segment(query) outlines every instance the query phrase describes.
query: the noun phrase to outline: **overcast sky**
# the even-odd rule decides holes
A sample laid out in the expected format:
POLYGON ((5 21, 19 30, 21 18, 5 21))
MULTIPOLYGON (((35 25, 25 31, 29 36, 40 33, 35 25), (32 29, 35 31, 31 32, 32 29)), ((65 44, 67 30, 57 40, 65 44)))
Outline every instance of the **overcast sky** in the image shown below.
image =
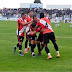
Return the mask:
MULTIPOLYGON (((33 3, 35 1, 33 0, 0 0, 0 8, 6 7, 7 8, 20 8, 20 3, 33 3)), ((43 8, 46 8, 46 4, 51 5, 72 5, 72 0, 41 0, 41 1, 43 4, 43 8)))

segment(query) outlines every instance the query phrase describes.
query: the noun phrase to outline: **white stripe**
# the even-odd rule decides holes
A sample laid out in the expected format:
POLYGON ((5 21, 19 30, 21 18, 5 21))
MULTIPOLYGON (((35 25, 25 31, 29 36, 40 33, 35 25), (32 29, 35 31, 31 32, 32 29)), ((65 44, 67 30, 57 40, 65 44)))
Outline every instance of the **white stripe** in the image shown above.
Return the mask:
MULTIPOLYGON (((24 26, 19 32, 19 37, 25 30, 26 26, 24 26)), ((18 34, 18 28, 17 30, 17 36, 18 34)))
MULTIPOLYGON (((40 20, 40 23, 44 25, 45 27, 46 25, 46 21, 42 20, 40 20)), ((48 28, 52 30, 53 31, 52 27, 47 23, 48 24, 48 28)))

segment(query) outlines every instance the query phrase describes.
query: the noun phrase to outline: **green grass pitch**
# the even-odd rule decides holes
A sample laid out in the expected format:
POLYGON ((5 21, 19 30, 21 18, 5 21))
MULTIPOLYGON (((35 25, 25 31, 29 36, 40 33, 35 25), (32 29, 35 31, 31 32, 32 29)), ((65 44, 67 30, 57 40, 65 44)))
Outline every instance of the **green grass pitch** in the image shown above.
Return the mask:
MULTIPOLYGON (((17 22, 13 21, 0 21, 0 72, 3 72, 1 71, 6 72, 4 71, 8 72, 12 71, 13 72, 21 72, 21 71, 25 72, 23 71, 28 72, 72 72, 72 28, 69 29, 70 23, 65 23, 67 24, 61 23, 60 22, 60 27, 55 27, 54 23, 52 23, 52 27, 55 33, 58 46, 59 46, 59 49, 61 56, 60 58, 56 58, 56 52, 50 40, 50 44, 49 42, 48 46, 53 57, 51 60, 47 60, 46 57, 47 59, 47 53, 46 55, 45 49, 43 49, 42 54, 41 56, 38 56, 34 58, 31 55, 31 54, 30 50, 28 54, 25 54, 24 51, 25 47, 24 43, 25 45, 25 39, 27 38, 25 38, 23 43, 22 52, 24 55, 24 57, 19 56, 18 53, 19 53, 18 48, 15 55, 13 52, 13 48, 17 43, 16 31, 17 27, 17 22)), ((35 53, 37 54, 38 53, 37 46, 35 49, 35 53)))

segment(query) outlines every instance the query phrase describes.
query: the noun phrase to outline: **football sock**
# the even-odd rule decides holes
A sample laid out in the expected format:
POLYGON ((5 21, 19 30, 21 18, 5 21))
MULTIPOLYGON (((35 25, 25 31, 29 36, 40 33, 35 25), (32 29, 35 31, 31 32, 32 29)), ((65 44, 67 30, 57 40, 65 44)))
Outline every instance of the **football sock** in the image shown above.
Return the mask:
POLYGON ((22 45, 19 45, 19 53, 21 53, 22 47, 22 45))
POLYGON ((19 43, 15 46, 19 47, 19 43))
POLYGON ((52 54, 48 53, 48 57, 49 56, 52 54))
POLYGON ((41 43, 41 52, 43 50, 44 44, 41 43))
POLYGON ((29 46, 31 46, 31 43, 29 41, 29 46))
POLYGON ((26 40, 25 44, 25 48, 27 48, 27 46, 28 40, 26 40))
POLYGON ((50 53, 48 47, 45 47, 45 50, 47 54, 50 53))
POLYGON ((58 46, 55 42, 54 44, 54 47, 57 52, 58 50, 58 46))
POLYGON ((35 45, 33 44, 31 44, 31 52, 34 52, 34 49, 35 45))
POLYGON ((32 55, 36 53, 32 52, 32 55))
POLYGON ((59 51, 55 51, 57 52, 58 55, 59 53, 59 51))

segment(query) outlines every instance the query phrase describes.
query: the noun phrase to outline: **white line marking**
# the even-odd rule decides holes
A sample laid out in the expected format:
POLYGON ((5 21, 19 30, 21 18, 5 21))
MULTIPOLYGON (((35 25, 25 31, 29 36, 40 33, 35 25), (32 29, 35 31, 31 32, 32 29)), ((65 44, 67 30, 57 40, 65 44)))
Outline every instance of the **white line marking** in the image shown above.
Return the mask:
MULTIPOLYGON (((70 35, 70 37, 58 36, 54 36, 57 38, 72 38, 70 35)), ((7 34, 17 34, 15 33, 0 33, 0 35, 4 34, 2 35, 7 34)))

